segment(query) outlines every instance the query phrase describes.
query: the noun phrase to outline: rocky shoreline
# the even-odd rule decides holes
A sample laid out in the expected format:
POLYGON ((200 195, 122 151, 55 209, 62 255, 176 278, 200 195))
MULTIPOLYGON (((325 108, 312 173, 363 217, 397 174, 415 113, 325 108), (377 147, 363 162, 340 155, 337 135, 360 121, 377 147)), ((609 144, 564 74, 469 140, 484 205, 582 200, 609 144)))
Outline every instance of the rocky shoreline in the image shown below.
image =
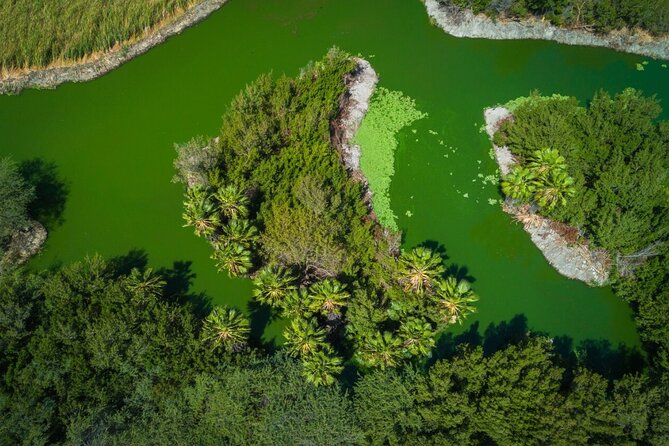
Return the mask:
POLYGON ((338 117, 333 124, 332 143, 341 153, 343 162, 353 177, 368 184, 360 168, 361 147, 352 142, 369 108, 369 103, 378 82, 378 75, 368 61, 360 58, 353 58, 357 64, 356 69, 346 81, 347 91, 342 100, 338 117))
MULTIPOLYGON (((562 275, 594 285, 600 286, 605 284, 609 281, 610 261, 609 254, 601 250, 591 250, 584 244, 570 242, 565 235, 566 225, 550 220, 532 212, 528 207, 518 206, 508 197, 503 207, 504 211, 514 216, 516 220, 522 223, 525 230, 550 264, 562 275)), ((503 107, 485 109, 485 129, 490 138, 501 174, 506 175, 516 162, 508 147, 498 147, 492 141, 495 134, 502 122, 513 118, 512 113, 503 107)))
POLYGON ((0 94, 17 94, 25 88, 35 88, 44 89, 53 88, 65 82, 85 82, 101 76, 118 67, 122 64, 140 55, 174 35, 179 33, 188 27, 202 20, 225 4, 228 0, 205 0, 193 6, 168 24, 145 37, 122 48, 104 53, 101 57, 89 62, 77 63, 67 66, 42 69, 28 72, 0 79, 0 94))
POLYGON ((516 39, 529 39, 550 40, 569 45, 579 45, 605 47, 624 52, 642 55, 660 59, 669 59, 669 36, 658 39, 650 39, 646 36, 620 32, 613 32, 605 35, 601 35, 583 30, 562 28, 540 20, 534 19, 522 21, 496 21, 482 14, 476 15, 471 11, 452 5, 444 5, 438 0, 423 0, 430 18, 447 33, 457 37, 482 38, 499 40, 516 39))

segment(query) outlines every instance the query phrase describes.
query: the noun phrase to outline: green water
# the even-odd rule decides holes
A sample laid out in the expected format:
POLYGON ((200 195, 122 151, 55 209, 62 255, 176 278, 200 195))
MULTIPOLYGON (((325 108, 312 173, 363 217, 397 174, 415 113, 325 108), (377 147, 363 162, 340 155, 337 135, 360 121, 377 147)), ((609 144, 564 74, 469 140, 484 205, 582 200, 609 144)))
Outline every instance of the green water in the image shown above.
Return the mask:
MULTIPOLYGON (((532 329, 580 339, 603 339, 635 346, 639 342, 628 308, 607 289, 594 289, 559 276, 530 242, 528 236, 496 206, 488 205, 488 198, 498 198, 495 186, 482 186, 477 175, 495 173, 486 136, 479 132, 484 107, 522 95, 535 88, 545 93, 559 92, 585 99, 600 87, 614 91, 632 85, 669 103, 669 72, 653 60, 642 73, 634 65, 645 59, 601 49, 562 46, 546 42, 503 42, 454 39, 431 25, 419 0, 364 1, 360 0, 233 0, 204 22, 94 82, 64 85, 53 91, 27 91, 16 97, 0 97, 0 155, 11 154, 17 160, 39 158, 56 164, 69 189, 62 225, 52 229, 44 253, 31 265, 41 267, 70 262, 96 252, 108 257, 122 255, 135 248, 146 251, 151 266, 171 268, 175 262, 188 262, 193 291, 205 293, 215 301, 246 307, 251 287, 248 280, 229 280, 225 274, 216 273, 208 245, 181 225, 181 186, 171 184, 173 145, 198 134, 215 135, 224 109, 236 92, 262 72, 271 71, 293 75, 310 60, 317 60, 333 45, 368 57, 381 75, 381 86, 408 94, 429 117, 402 131, 396 158, 396 172, 391 188, 391 202, 409 246, 428 240, 444 246, 449 260, 472 278, 480 296, 479 313, 467 323, 479 322, 481 329, 523 313, 532 329)), ((268 338, 278 333, 275 324, 266 331, 268 338)))

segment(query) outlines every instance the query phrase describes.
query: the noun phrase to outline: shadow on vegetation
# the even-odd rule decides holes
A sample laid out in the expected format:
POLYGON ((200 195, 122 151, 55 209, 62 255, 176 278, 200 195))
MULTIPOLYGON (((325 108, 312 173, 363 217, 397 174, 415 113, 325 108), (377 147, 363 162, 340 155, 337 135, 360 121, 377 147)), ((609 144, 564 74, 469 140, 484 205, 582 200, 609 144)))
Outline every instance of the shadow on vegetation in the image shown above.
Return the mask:
MULTIPOLYGON (((642 354, 636 347, 631 348, 621 343, 616 347, 606 340, 584 340, 575 345, 573 339, 568 336, 553 337, 553 344, 558 363, 566 370, 566 379, 570 381, 577 367, 584 367, 597 373, 609 379, 618 379, 629 373, 641 372, 644 367, 644 358, 642 354)), ((489 356, 511 345, 517 345, 528 340, 531 336, 549 336, 545 333, 531 332, 528 327, 527 318, 522 314, 518 314, 508 321, 503 321, 498 324, 489 324, 481 336, 479 322, 475 322, 464 332, 457 335, 446 333, 439 338, 432 357, 427 365, 430 366, 440 359, 448 359, 454 357, 459 349, 466 345, 481 346, 485 355, 489 356)))
POLYGON ((30 218, 41 222, 49 231, 63 223, 63 217, 62 217, 69 192, 68 188, 64 181, 59 177, 56 164, 44 160, 40 158, 33 159, 21 162, 18 169, 29 185, 34 186, 35 197, 30 206, 30 218))

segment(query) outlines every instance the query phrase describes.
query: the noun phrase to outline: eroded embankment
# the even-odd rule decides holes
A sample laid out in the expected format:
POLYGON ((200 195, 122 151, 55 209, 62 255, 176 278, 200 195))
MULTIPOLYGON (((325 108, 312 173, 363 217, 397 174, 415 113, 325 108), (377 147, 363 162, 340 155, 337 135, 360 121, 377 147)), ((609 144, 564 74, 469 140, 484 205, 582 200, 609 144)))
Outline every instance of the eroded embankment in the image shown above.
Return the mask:
MULTIPOLYGON (((565 225, 543 217, 531 211, 530 206, 520 206, 514 203, 508 197, 503 206, 504 211, 514 216, 516 220, 523 224, 525 230, 550 264, 561 274, 567 277, 595 285, 603 285, 609 280, 610 260, 608 254, 602 250, 590 250, 587 244, 569 241, 569 227, 565 225)), ((513 118, 511 112, 503 107, 489 108, 484 111, 486 130, 494 149, 495 157, 502 175, 508 174, 516 161, 508 148, 496 146, 492 139, 502 122, 513 118)))
POLYGON ((547 22, 536 19, 532 19, 521 21, 495 21, 483 14, 475 15, 469 10, 450 5, 441 4, 438 0, 423 0, 425 4, 428 14, 434 22, 446 32, 456 37, 482 38, 499 40, 516 39, 531 39, 550 40, 565 44, 606 47, 621 51, 662 59, 669 59, 669 37, 651 38, 647 35, 619 31, 602 35, 583 30, 563 28, 555 26, 547 22))
POLYGON ((26 88, 53 88, 65 82, 85 82, 101 76, 118 67, 122 64, 144 53, 153 47, 163 42, 169 37, 179 33, 188 27, 202 20, 225 4, 228 0, 204 0, 186 11, 164 26, 157 29, 145 37, 114 50, 106 52, 93 60, 80 63, 75 62, 66 66, 40 69, 17 74, 12 74, 0 80, 0 94, 16 94, 26 88))

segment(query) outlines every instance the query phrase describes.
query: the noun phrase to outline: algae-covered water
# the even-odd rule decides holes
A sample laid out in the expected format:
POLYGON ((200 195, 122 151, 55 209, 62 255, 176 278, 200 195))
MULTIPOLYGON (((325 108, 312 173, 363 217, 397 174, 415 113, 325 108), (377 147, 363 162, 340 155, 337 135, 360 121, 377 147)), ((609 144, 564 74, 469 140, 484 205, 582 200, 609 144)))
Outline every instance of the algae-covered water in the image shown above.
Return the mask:
MULTIPOLYGON (((614 91, 633 85, 659 97, 669 109, 669 71, 653 60, 640 72, 635 68, 644 58, 601 49, 564 46, 548 42, 463 40, 451 37, 430 24, 421 1, 412 0, 286 0, 232 0, 210 18, 98 80, 83 84, 68 84, 51 91, 27 91, 16 97, 0 97, 0 153, 20 161, 38 158, 55 165, 68 190, 61 224, 53 226, 44 252, 31 266, 46 267, 71 262, 97 252, 109 258, 140 250, 154 268, 171 268, 174 276, 214 301, 247 308, 251 285, 248 280, 232 280, 215 270, 206 241, 196 238, 181 222, 181 186, 170 183, 175 144, 198 134, 216 135, 224 109, 236 92, 264 71, 293 75, 310 60, 317 60, 333 45, 368 58, 381 76, 380 85, 415 98, 417 108, 430 116, 399 132, 394 179, 390 191, 391 204, 409 247, 425 241, 444 247, 449 263, 472 280, 480 297, 479 312, 458 331, 476 325, 482 334, 487 327, 523 315, 530 329, 571 337, 577 342, 589 339, 639 345, 629 309, 606 288, 594 288, 560 277, 546 262, 523 231, 491 201, 499 198, 496 186, 482 183, 482 177, 496 173, 486 136, 480 132, 483 108, 537 90, 548 94, 557 92, 586 99, 599 87, 614 91)), ((276 323, 264 332, 269 339, 278 334, 276 323)))

